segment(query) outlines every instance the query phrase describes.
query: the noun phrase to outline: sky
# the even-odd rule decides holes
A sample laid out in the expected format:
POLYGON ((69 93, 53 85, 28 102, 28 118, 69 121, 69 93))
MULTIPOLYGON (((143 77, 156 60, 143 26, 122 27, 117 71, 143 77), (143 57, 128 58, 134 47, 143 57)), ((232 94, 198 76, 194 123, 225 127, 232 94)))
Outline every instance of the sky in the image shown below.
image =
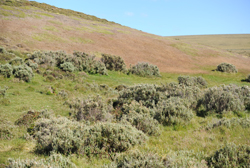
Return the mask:
POLYGON ((35 1, 52 5, 57 7, 74 10, 98 17, 113 21, 122 25, 137 29, 146 32, 162 36, 194 35, 225 34, 250 34, 250 0, 35 0, 35 1))

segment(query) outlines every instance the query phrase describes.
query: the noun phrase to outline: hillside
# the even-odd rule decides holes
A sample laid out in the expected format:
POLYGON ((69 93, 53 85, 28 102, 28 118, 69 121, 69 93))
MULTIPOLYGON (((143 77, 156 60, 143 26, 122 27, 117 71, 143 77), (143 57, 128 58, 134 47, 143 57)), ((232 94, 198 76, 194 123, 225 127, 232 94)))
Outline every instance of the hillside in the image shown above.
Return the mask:
POLYGON ((23 1, 5 1, 1 0, 1 4, 6 4, 0 6, 0 45, 11 49, 24 51, 45 50, 54 50, 52 51, 63 50, 70 53, 76 50, 85 52, 99 56, 102 53, 117 55, 122 57, 127 65, 133 65, 139 62, 149 62, 158 66, 161 72, 180 73, 207 73, 215 68, 219 63, 224 62, 232 63, 243 72, 249 72, 250 68, 249 66, 250 60, 234 53, 230 53, 214 47, 201 45, 179 40, 174 40, 167 38, 150 34, 133 29, 102 19, 69 10, 61 9, 44 4, 40 4, 35 2, 23 1))
POLYGON ((183 42, 190 42, 208 46, 216 48, 225 50, 227 51, 242 54, 240 55, 250 56, 250 34, 230 34, 226 35, 204 35, 184 36, 176 36, 166 37, 167 39, 178 40, 182 41, 183 42))

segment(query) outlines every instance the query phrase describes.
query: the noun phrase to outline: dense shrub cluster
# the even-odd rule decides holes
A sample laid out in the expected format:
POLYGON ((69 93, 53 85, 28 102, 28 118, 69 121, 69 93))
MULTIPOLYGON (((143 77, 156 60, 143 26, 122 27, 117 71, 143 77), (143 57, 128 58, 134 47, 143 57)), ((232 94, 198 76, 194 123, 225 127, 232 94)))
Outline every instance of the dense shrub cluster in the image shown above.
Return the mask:
POLYGON ((113 71, 113 70, 115 71, 119 71, 126 72, 126 65, 124 61, 120 56, 116 56, 107 54, 102 54, 102 56, 101 60, 105 65, 107 69, 113 71))
POLYGON ((112 123, 98 123, 91 126, 87 126, 75 121, 71 121, 63 117, 58 118, 46 119, 41 119, 37 120, 33 129, 35 138, 37 141, 37 151, 43 153, 48 153, 51 151, 59 152, 65 154, 69 154, 74 153, 86 155, 90 156, 93 155, 104 155, 109 153, 118 152, 122 152, 127 150, 133 146, 140 143, 144 142, 147 138, 144 134, 133 127, 128 125, 124 125, 112 123))
POLYGON ((157 110, 155 117, 158 121, 164 125, 177 125, 181 124, 184 125, 188 123, 193 117, 193 115, 192 111, 185 106, 185 101, 182 99, 178 97, 172 97, 166 100, 163 100, 158 103, 157 110))
POLYGON ((7 78, 11 78, 10 77, 13 73, 13 69, 11 65, 7 63, 8 64, 0 65, 0 74, 7 78))
POLYGON ((178 79, 179 84, 184 84, 186 86, 197 86, 201 88, 206 87, 207 87, 207 83, 205 79, 199 76, 200 77, 195 77, 183 76, 179 76, 178 79))
POLYGON ((28 66, 25 64, 21 64, 23 65, 15 66, 13 70, 14 77, 19 78, 21 80, 28 82, 30 82, 34 75, 32 69, 28 66))
POLYGON ((224 126, 228 128, 233 128, 239 126, 243 127, 244 128, 250 128, 250 118, 232 118, 230 119, 224 118, 220 119, 215 120, 217 121, 213 121, 213 122, 208 124, 205 128, 207 130, 209 130, 217 127, 224 126))
POLYGON ((95 97, 91 97, 84 99, 77 98, 66 102, 72 110, 71 114, 77 121, 86 120, 84 121, 94 122, 101 121, 103 122, 112 120, 112 116, 110 113, 111 109, 112 111, 112 107, 111 105, 107 105, 107 104, 99 95, 95 97))
POLYGON ((126 104, 124 104, 121 110, 121 114, 118 116, 118 120, 123 123, 129 122, 132 125, 139 130, 140 130, 149 135, 159 135, 160 133, 159 125, 158 121, 153 118, 154 116, 154 111, 153 109, 149 109, 144 106, 143 106, 136 102, 132 102, 130 105, 126 104))
MULTIPOLYGON (((28 82, 30 82, 34 75, 31 67, 27 66, 32 64, 25 64, 22 58, 17 57, 13 59, 8 63, 4 65, 0 65, 0 74, 8 78, 12 75, 14 75, 14 77, 19 78, 21 80, 28 82)), ((33 64, 32 65, 33 67, 33 64)))
POLYGON ((64 71, 67 71, 72 72, 76 70, 77 71, 83 71, 87 72, 91 74, 96 74, 107 75, 107 71, 105 66, 102 62, 95 60, 95 57, 82 52, 74 52, 73 55, 69 55, 62 51, 58 51, 54 52, 50 51, 46 52, 47 51, 40 52, 42 51, 37 51, 30 55, 29 54, 29 59, 32 60, 38 64, 47 67, 47 66, 52 67, 56 66, 56 67, 60 68, 64 71))
POLYGON ((218 71, 230 73, 237 73, 238 71, 234 65, 227 63, 222 63, 218 65, 216 70, 218 71))
POLYGON ((120 92, 118 99, 120 102, 129 104, 134 100, 141 103, 145 106, 148 107, 152 108, 155 107, 160 99, 160 93, 156 91, 156 89, 154 85, 144 84, 140 84, 142 85, 136 85, 123 90, 123 91, 120 92))
POLYGON ((244 145, 240 145, 238 146, 234 144, 227 144, 225 147, 217 151, 211 156, 207 158, 208 165, 211 167, 219 168, 224 167, 249 167, 250 163, 250 146, 244 145))
POLYGON ((250 103, 249 99, 250 95, 250 89, 246 86, 240 87, 236 85, 222 85, 224 86, 210 88, 206 91, 204 96, 202 100, 201 99, 201 104, 205 107, 205 111, 214 111, 217 113, 221 113, 229 111, 242 111, 249 108, 249 103, 250 103))
POLYGON ((53 153, 46 159, 40 159, 42 160, 34 159, 9 159, 9 165, 5 168, 53 168, 76 168, 76 165, 72 162, 71 162, 69 158, 64 156, 60 154, 54 153, 53 153))
POLYGON ((152 65, 148 63, 140 63, 136 64, 135 66, 133 66, 129 69, 129 73, 130 73, 141 76, 145 77, 148 76, 160 76, 160 73, 158 67, 156 65, 152 65))

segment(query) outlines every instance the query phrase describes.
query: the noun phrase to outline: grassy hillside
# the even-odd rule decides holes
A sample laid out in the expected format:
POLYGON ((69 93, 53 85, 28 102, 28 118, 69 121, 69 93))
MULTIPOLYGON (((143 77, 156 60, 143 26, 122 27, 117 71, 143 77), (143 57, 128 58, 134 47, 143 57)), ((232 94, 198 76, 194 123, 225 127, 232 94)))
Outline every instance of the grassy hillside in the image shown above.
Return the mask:
POLYGON ((168 39, 179 40, 185 42, 190 42, 208 46, 216 48, 223 49, 227 51, 241 54, 249 57, 250 55, 250 34, 229 34, 227 35, 205 35, 185 36, 177 36, 167 37, 168 39))
POLYGON ((60 9, 49 5, 26 1, 0 0, 0 57, 0 167, 110 167, 221 167, 226 165, 233 167, 248 166, 250 162, 250 75, 250 61, 247 57, 204 44, 166 37, 156 36, 75 11, 60 9), (232 65, 224 68, 232 67, 234 73, 217 71, 217 65, 223 62, 227 62, 236 66, 237 70, 232 65), (138 64, 138 62, 149 62, 150 64, 138 64))
POLYGON ((174 40, 150 34, 113 23, 74 11, 61 9, 48 5, 35 2, 23 1, 2 1, 0 7, 1 11, 0 16, 1 21, 0 28, 0 45, 10 49, 23 51, 46 50, 63 50, 69 53, 76 51, 83 51, 90 54, 94 54, 99 58, 101 53, 111 54, 120 56, 124 59, 127 66, 134 65, 139 62, 149 62, 158 66, 161 72, 180 73, 208 73, 216 66, 222 62, 226 62, 231 63, 238 67, 241 71, 246 73, 250 70, 249 63, 249 59, 236 54, 208 46, 192 43, 192 44, 179 40, 174 40))

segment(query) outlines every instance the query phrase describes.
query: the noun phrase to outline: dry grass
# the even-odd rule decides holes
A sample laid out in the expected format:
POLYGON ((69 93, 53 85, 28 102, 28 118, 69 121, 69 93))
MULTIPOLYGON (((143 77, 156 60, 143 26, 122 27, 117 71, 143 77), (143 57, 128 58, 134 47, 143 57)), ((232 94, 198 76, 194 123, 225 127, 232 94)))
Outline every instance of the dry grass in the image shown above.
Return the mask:
MULTIPOLYGON (((18 48, 21 50, 64 50, 69 53, 71 53, 76 50, 91 53, 104 53, 121 56, 124 59, 127 66, 131 64, 133 65, 139 62, 149 62, 158 66, 161 72, 182 73, 207 73, 216 68, 216 66, 222 62, 226 62, 234 64, 241 72, 250 72, 250 61, 249 59, 233 53, 227 52, 217 48, 186 42, 185 40, 174 40, 169 37, 167 38, 146 33, 123 26, 116 24, 105 24, 100 22, 87 20, 70 16, 61 15, 42 11, 41 9, 37 10, 33 8, 19 8, 28 16, 20 19, 19 17, 6 15, 7 16, 0 16, 0 36, 9 39, 8 43, 0 40, 0 44, 7 48, 11 48, 19 44, 23 44, 26 48, 18 48), (204 69, 204 67, 212 67, 209 69, 204 69)), ((207 37, 207 39, 212 45, 212 37, 207 37)), ((12 11, 7 9, 2 10, 6 12, 12 11)))

